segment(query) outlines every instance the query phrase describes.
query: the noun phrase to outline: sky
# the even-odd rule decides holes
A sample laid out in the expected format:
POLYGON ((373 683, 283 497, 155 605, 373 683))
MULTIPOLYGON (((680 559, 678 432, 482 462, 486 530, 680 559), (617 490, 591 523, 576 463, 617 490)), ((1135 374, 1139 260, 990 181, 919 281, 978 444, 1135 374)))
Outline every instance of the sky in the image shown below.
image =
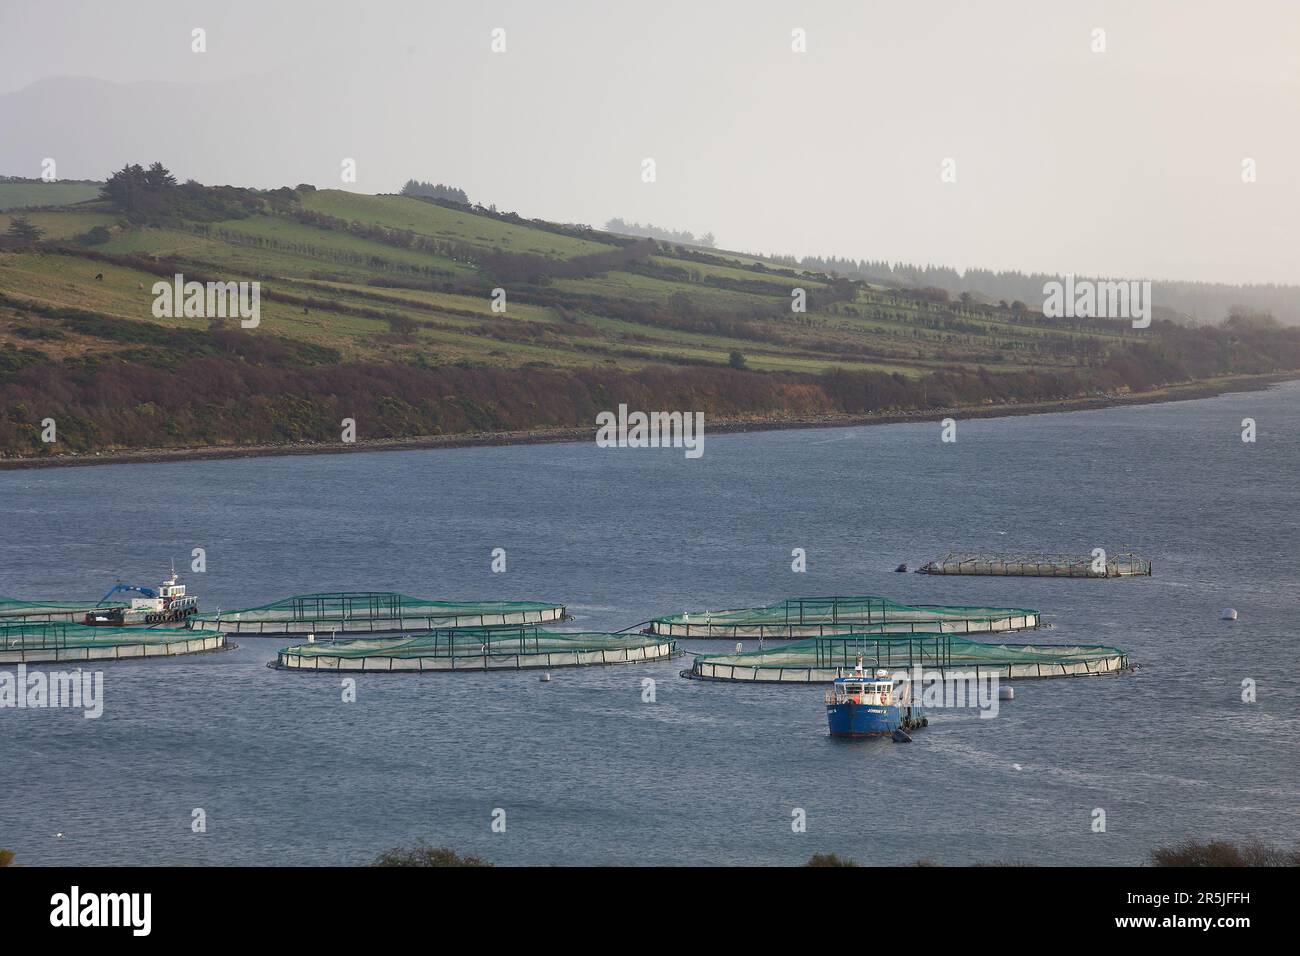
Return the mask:
POLYGON ((476 200, 527 216, 601 226, 613 216, 714 235, 725 249, 1060 273, 1233 282, 1300 282, 1300 2, 1091 2, 895 0, 588 2, 365 2, 4 0, 0 8, 0 174, 40 176, 42 159, 54 158, 59 178, 102 178, 125 163, 161 160, 183 179, 261 187, 302 184, 392 193, 408 178, 455 184, 476 200), (342 182, 343 160, 356 160, 356 182, 342 182), (194 28, 205 30, 206 52, 192 50, 194 28), (643 181, 644 160, 654 159, 654 182, 643 181), (496 29, 504 30, 505 51, 491 49, 496 29), (806 50, 793 50, 795 29, 804 31, 806 50))

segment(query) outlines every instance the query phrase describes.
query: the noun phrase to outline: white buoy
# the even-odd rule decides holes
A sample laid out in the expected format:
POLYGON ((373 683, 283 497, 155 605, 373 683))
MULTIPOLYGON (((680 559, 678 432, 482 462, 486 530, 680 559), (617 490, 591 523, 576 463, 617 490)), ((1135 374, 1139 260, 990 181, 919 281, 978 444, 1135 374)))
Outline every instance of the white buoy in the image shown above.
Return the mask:
POLYGON ((551 682, 552 678, 549 672, 544 672, 540 679, 542 683, 543 682, 551 682))
POLYGON ((308 634, 308 643, 315 643, 315 636, 314 632, 308 634))
POLYGON ((998 697, 1000 701, 1008 701, 1014 699, 1014 688, 1009 686, 999 686, 998 697))
POLYGON ((1224 608, 1221 613, 1221 620, 1229 621, 1229 620, 1238 620, 1238 613, 1235 609, 1229 608, 1224 608))
POLYGON ((735 654, 741 654, 743 651, 743 642, 736 642, 735 654))

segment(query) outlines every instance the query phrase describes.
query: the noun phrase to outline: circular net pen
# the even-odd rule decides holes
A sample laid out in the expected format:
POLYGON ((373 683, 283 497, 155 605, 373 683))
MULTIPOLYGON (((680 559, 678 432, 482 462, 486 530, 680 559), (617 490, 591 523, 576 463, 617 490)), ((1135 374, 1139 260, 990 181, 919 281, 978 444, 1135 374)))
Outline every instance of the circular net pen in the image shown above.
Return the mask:
POLYGON ((1101 556, 1061 554, 1021 553, 953 552, 929 562, 918 569, 918 573, 937 575, 1106 578, 1152 575, 1152 565, 1150 561, 1131 552, 1125 551, 1111 554, 1102 561, 1101 556))
POLYGON ((395 639, 380 638, 343 641, 317 641, 281 649, 274 666, 280 669, 320 671, 407 672, 487 671, 625 664, 666 660, 677 655, 676 641, 644 634, 574 633, 551 632, 535 627, 506 628, 455 628, 395 639))
POLYGON ((223 649, 227 646, 225 635, 220 632, 180 628, 103 628, 64 622, 29 623, 0 623, 0 663, 53 663, 67 661, 105 661, 183 655, 223 649))
POLYGON ((853 670, 860 660, 865 668, 912 669, 918 667, 942 677, 994 674, 1003 679, 1067 677, 1106 674, 1129 669, 1127 654, 1119 648, 1097 645, 985 644, 951 634, 918 634, 905 636, 877 635, 809 639, 755 652, 697 656, 682 676, 712 680, 772 683, 824 683, 853 670))
POLYGON ((756 638, 791 639, 851 634, 989 633, 1037 628, 1042 624, 1040 612, 1032 609, 991 607, 923 605, 907 605, 877 596, 793 598, 763 607, 714 611, 690 612, 658 618, 649 622, 647 631, 659 635, 686 638, 756 638))
POLYGON ((342 633, 405 633, 457 627, 495 627, 546 624, 565 620, 565 606, 543 602, 445 602, 413 597, 393 592, 364 591, 299 595, 258 607, 200 615, 197 619, 205 625, 229 634, 256 636, 275 636, 342 633))
POLYGON ((0 598, 0 623, 49 622, 81 623, 89 611, 125 607, 124 603, 109 603, 100 605, 88 602, 57 602, 25 601, 9 598, 0 598))

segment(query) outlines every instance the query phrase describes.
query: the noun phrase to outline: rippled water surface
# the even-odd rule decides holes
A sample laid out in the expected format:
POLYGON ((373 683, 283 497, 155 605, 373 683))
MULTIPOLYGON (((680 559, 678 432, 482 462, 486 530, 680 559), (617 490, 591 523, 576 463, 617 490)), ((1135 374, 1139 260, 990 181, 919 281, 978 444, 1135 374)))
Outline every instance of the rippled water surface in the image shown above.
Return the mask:
POLYGON ((610 450, 575 444, 0 472, 0 595, 95 600, 118 578, 155 585, 170 561, 187 569, 192 547, 206 548, 208 572, 183 576, 207 608, 250 606, 300 592, 375 589, 454 600, 541 599, 567 603, 581 629, 621 629, 663 612, 763 604, 791 595, 880 594, 910 602, 1036 606, 1054 626, 1034 640, 1120 644, 1139 668, 1127 676, 1021 683, 995 720, 945 712, 909 745, 829 740, 819 686, 737 686, 680 679, 686 663, 556 671, 548 684, 533 673, 361 677, 357 703, 342 704, 338 677, 275 672, 264 666, 283 641, 241 638, 236 652, 104 666, 105 715, 93 721, 69 711, 0 710, 0 842, 26 863, 355 864, 417 836, 508 864, 802 863, 814 852, 835 851, 863 861, 1138 863, 1158 843, 1210 835, 1294 844, 1300 837, 1300 684, 1295 669, 1300 593, 1300 386, 1290 386, 1187 403, 959 423, 957 444, 941 444, 938 423, 710 436, 698 461, 671 450, 610 450), (1111 581, 931 577, 891 572, 953 549, 1077 551, 1127 544, 1154 560, 1154 578, 1111 581), (1242 418, 1258 421, 1258 443, 1240 441, 1242 418), (507 549, 508 572, 490 573, 494 547, 507 549), (807 549, 808 573, 791 573, 794 547, 807 549), (193 809, 207 812, 207 833, 190 832, 193 809), (490 832, 493 808, 506 810, 506 833, 490 832), (793 809, 807 811, 807 833, 792 833, 793 809), (644 676, 656 677, 656 702, 642 702, 644 676), (1241 702, 1244 679, 1258 684, 1258 702, 1241 702), (1106 833, 1091 832, 1094 809, 1106 811, 1106 833), (1218 620, 1225 605, 1239 609, 1238 622, 1218 620))

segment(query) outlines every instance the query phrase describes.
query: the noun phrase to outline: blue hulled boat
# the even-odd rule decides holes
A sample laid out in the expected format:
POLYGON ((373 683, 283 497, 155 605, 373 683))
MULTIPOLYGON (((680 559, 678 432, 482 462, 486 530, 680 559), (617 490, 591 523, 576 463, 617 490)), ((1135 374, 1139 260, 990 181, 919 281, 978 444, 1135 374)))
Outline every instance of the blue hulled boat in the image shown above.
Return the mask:
POLYGON ((912 702, 910 682, 904 681, 895 682, 886 670, 877 670, 874 677, 859 670, 852 676, 840 676, 835 679, 831 690, 826 692, 825 701, 830 735, 843 737, 888 736, 899 730, 907 731, 929 724, 922 708, 912 702))

